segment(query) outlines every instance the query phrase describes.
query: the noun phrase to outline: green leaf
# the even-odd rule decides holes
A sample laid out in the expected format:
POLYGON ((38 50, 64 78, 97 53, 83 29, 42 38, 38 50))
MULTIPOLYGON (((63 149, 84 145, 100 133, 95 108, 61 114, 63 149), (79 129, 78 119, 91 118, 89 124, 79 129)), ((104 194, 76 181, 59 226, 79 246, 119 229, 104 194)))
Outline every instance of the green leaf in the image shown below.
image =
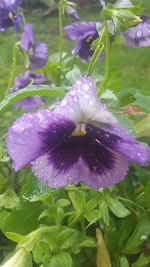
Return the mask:
POLYGON ((74 229, 66 229, 62 231, 61 232, 58 236, 58 244, 60 244, 60 247, 63 249, 69 248, 75 244, 75 242, 76 244, 79 236, 79 235, 78 231, 74 229))
POLYGON ((31 173, 27 176, 27 181, 25 185, 22 187, 21 196, 23 199, 28 200, 31 202, 36 202, 34 201, 42 200, 43 197, 48 195, 50 193, 54 191, 54 189, 52 189, 49 187, 44 183, 38 179, 31 173))
POLYGON ((150 255, 145 256, 144 253, 141 253, 137 260, 135 260, 137 261, 133 263, 132 266, 133 267, 142 267, 150 263, 150 255))
POLYGON ((144 198, 145 204, 146 202, 149 206, 150 204, 150 179, 146 186, 144 194, 144 198))
POLYGON ((133 232, 127 242, 124 251, 126 253, 137 253, 139 250, 139 248, 142 244, 148 237, 150 233, 150 221, 147 219, 141 219, 133 232))
POLYGON ((117 96, 118 96, 119 104, 120 105, 117 107, 121 107, 126 106, 133 103, 133 101, 134 103, 136 99, 135 94, 137 93, 137 89, 135 88, 126 88, 121 90, 120 90, 117 96))
POLYGON ((120 267, 130 267, 129 264, 129 263, 126 257, 124 256, 122 256, 120 260, 120 267))
POLYGON ((110 198, 109 196, 108 201, 108 206, 112 213, 119 218, 123 218, 129 215, 130 213, 130 211, 116 198, 110 198))
POLYGON ((50 86, 42 85, 37 86, 33 85, 34 86, 29 86, 23 89, 17 91, 17 92, 9 94, 0 104, 0 111, 1 111, 7 107, 9 105, 13 103, 18 100, 31 96, 39 95, 44 96, 55 97, 59 97, 59 98, 64 96, 64 88, 53 86, 55 85, 50 86))
POLYGON ((66 74, 66 78, 68 79, 70 83, 74 84, 76 81, 78 79, 82 77, 82 75, 79 68, 75 65, 73 69, 66 74))
POLYGON ((60 199, 56 201, 56 206, 59 207, 65 207, 70 205, 70 201, 67 199, 60 199))
POLYGON ((135 126, 136 135, 138 138, 141 137, 146 136, 150 136, 150 115, 148 115, 148 116, 138 122, 135 126))
POLYGON ((40 202, 31 203, 26 201, 23 201, 18 204, 17 209, 12 211, 10 215, 6 218, 5 223, 3 230, 5 232, 13 232, 21 234, 27 234, 37 228, 39 223, 38 220, 38 218, 43 209, 43 204, 40 202))
POLYGON ((90 224, 90 225, 94 223, 102 217, 102 211, 98 210, 100 209, 95 209, 93 210, 87 210, 85 214, 85 217, 90 224))
POLYGON ((146 111, 146 112, 150 112, 150 96, 146 96, 139 93, 138 93, 134 96, 136 97, 136 101, 133 103, 136 105, 140 108, 146 111))
POLYGON ((78 213, 81 213, 86 204, 86 200, 85 193, 81 191, 72 191, 74 192, 69 192, 69 196, 75 209, 78 213))
POLYGON ((7 209, 12 209, 17 206, 17 205, 19 201, 18 195, 15 192, 12 188, 8 188, 3 194, 0 194, 0 207, 3 207, 7 209))
POLYGON ((57 260, 61 267, 72 267, 73 265, 72 256, 71 258, 70 254, 64 251, 60 251, 60 253, 56 256, 57 260))
POLYGON ((25 238, 25 236, 12 232, 8 232, 4 234, 8 237, 6 238, 8 238, 13 241, 18 243, 24 240, 25 238))

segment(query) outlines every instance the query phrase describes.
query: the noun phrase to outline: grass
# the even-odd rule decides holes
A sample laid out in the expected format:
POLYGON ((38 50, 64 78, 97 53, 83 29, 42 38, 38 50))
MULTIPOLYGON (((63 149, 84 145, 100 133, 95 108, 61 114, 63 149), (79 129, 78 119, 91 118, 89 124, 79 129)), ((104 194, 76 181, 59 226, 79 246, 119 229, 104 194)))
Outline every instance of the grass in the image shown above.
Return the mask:
MULTIPOLYGON (((137 88, 143 91, 144 94, 148 95, 150 91, 150 66, 149 62, 150 54, 150 47, 142 47, 137 49, 131 48, 126 47, 123 42, 118 42, 114 43, 111 55, 111 68, 117 70, 117 77, 120 81, 120 88, 137 88)), ((58 23, 57 16, 49 16, 43 17, 42 10, 36 10, 29 14, 26 11, 26 15, 28 23, 32 23, 35 30, 35 37, 37 41, 39 40, 46 42, 49 48, 49 54, 51 54, 58 51, 58 23)), ((6 31, 1 33, 0 46, 0 52, 1 56, 0 61, 0 89, 6 89, 9 77, 9 72, 11 71, 12 53, 13 46, 20 38, 20 34, 15 33, 14 29, 10 29, 6 31)), ((99 15, 100 13, 98 9, 92 8, 92 12, 88 7, 82 8, 79 12, 82 21, 91 21, 89 20, 99 21, 99 15)), ((74 44, 74 42, 65 37, 64 43, 64 47, 66 51, 70 54, 74 44)), ((19 54, 18 61, 18 66, 16 75, 22 75, 25 69, 19 54)), ((102 64, 98 64, 97 69, 101 75, 103 74, 104 68, 104 61, 102 64)), ((66 18, 63 25, 66 25, 73 22, 70 18, 66 18)), ((87 70, 87 64, 79 63, 82 69, 87 70)), ((146 2, 147 6, 146 12, 150 14, 149 9, 150 4, 146 2)), ((80 62, 79 60, 76 62, 80 62)))

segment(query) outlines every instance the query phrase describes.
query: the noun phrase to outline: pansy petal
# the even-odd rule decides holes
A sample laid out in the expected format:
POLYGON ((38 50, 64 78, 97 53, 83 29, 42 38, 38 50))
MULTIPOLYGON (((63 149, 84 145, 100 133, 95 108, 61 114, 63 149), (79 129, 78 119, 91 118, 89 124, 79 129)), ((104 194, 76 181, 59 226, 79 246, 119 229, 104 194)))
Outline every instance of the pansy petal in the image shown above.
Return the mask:
MULTIPOLYGON (((127 172, 128 168, 128 160, 121 156, 114 153, 110 153, 114 159, 112 168, 106 169, 101 163, 99 166, 100 173, 96 173, 93 171, 91 171, 87 163, 87 159, 85 162, 84 158, 79 157, 77 161, 69 168, 65 170, 61 170, 62 164, 61 166, 62 162, 60 162, 60 169, 56 169, 53 163, 54 162, 50 162, 49 155, 45 154, 37 159, 32 163, 33 165, 32 169, 35 175, 41 180, 46 183, 51 187, 60 187, 81 182, 85 183, 92 188, 97 189, 107 187, 119 182, 124 178, 127 172)), ((91 159, 91 165, 93 164, 92 159, 93 161, 93 154, 91 159)), ((106 161, 108 162, 108 157, 106 161)))
POLYGON ((101 144, 102 144, 106 147, 113 150, 118 153, 130 160, 132 160, 144 166, 150 157, 150 150, 146 147, 142 146, 138 141, 128 134, 127 130, 125 129, 118 123, 117 125, 114 125, 114 128, 106 127, 99 128, 92 125, 87 125, 87 131, 89 134, 91 136, 101 144))
POLYGON ((27 113, 23 115, 18 119, 16 121, 9 130, 8 132, 7 141, 8 152, 13 161, 13 166, 16 171, 28 164, 35 159, 40 156, 42 152, 41 148, 42 144, 41 141, 40 136, 37 132, 45 130, 48 126, 51 120, 52 114, 50 110, 42 110, 35 113, 27 113))
POLYGON ((24 31, 21 37, 21 48, 26 51, 28 51, 34 41, 34 34, 32 24, 25 24, 24 27, 24 31))
POLYGON ((67 120, 57 119, 53 126, 40 133, 43 143, 43 152, 46 152, 38 158, 32 163, 33 167, 33 171, 37 177, 50 186, 55 187, 64 186, 71 183, 77 183, 83 181, 90 186, 96 189, 108 186, 121 180, 126 174, 128 167, 128 160, 122 156, 112 151, 99 143, 87 134, 83 136, 76 136, 72 135, 73 130, 75 126, 71 121, 67 120))
POLYGON ((76 44, 72 52, 73 57, 74 56, 78 54, 81 60, 85 62, 86 63, 88 63, 88 59, 92 56, 93 52, 90 48, 91 48, 91 44, 97 37, 98 39, 98 33, 97 35, 96 31, 91 31, 87 33, 81 38, 79 40, 76 44))
POLYGON ((31 67, 35 69, 43 68, 47 62, 48 58, 48 49, 46 44, 42 42, 36 42, 33 46, 33 51, 31 56, 30 57, 31 63, 31 67))
POLYGON ((22 4, 23 0, 1 0, 0 3, 0 8, 8 8, 10 10, 15 10, 16 9, 22 4))
POLYGON ((137 47, 143 46, 145 47, 150 45, 150 18, 143 16, 141 16, 141 17, 143 21, 139 23, 139 24, 134 27, 133 27, 122 33, 122 37, 125 41, 127 45, 128 46, 132 46, 136 48, 137 47))
POLYGON ((44 104, 44 101, 42 97, 40 96, 32 96, 30 97, 29 97, 19 100, 14 103, 16 107, 17 108, 22 107, 22 108, 26 113, 26 111, 30 111, 30 110, 43 104, 44 104))
POLYGON ((106 106, 107 105, 102 104, 98 97, 96 93, 96 89, 92 80, 91 77, 85 77, 76 81, 76 82, 73 86, 69 92, 65 97, 58 105, 55 110, 56 113, 58 113, 62 114, 66 116, 77 123, 89 123, 87 122, 91 121, 94 123, 103 124, 110 124, 114 125, 112 124, 118 121, 114 118, 114 117, 108 110, 106 106))
POLYGON ((29 79, 31 82, 33 80, 35 85, 39 85, 43 83, 45 80, 46 82, 46 77, 38 73, 33 72, 29 70, 27 70, 24 75, 24 77, 29 79))
POLYGON ((64 30, 71 40, 76 40, 82 38, 85 33, 88 33, 90 31, 96 31, 96 23, 98 22, 75 22, 77 23, 73 23, 64 27, 64 30))

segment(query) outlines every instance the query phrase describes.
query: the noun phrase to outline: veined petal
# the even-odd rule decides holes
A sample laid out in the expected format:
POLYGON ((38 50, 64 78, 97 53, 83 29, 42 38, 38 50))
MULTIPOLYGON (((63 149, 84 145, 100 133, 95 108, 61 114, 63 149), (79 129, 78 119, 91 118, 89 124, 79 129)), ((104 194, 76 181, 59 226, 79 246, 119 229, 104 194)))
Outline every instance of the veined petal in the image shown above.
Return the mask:
POLYGON ((16 171, 23 167, 24 166, 30 163, 42 154, 42 145, 43 145, 40 137, 39 132, 45 130, 48 126, 51 120, 52 116, 52 114, 50 110, 42 110, 35 113, 28 113, 24 114, 18 119, 16 121, 9 130, 8 132, 7 141, 8 152, 13 161, 13 166, 16 171))
POLYGON ((25 24, 24 27, 24 31, 21 37, 21 48, 26 51, 28 51, 31 45, 33 44, 34 40, 34 34, 32 24, 25 24))
POLYGON ((37 159, 32 163, 33 165, 32 169, 35 175, 41 180, 46 183, 51 187, 60 187, 65 186, 71 184, 75 184, 81 182, 85 182, 89 186, 96 189, 107 187, 119 182, 124 178, 127 172, 128 168, 128 160, 121 156, 109 151, 105 149, 105 152, 102 146, 99 150, 99 156, 98 158, 89 151, 84 151, 84 155, 77 157, 65 158, 64 156, 63 161, 59 161, 56 166, 52 158, 51 159, 48 153, 47 153, 37 159), (67 166, 69 162, 69 167, 67 166))
POLYGON ((102 126, 104 127, 99 128, 92 125, 87 125, 87 133, 101 144, 116 152, 130 160, 132 160, 142 165, 146 165, 146 163, 150 158, 150 152, 149 148, 143 146, 127 132, 127 130, 117 123, 118 124, 115 124, 113 128, 107 127, 102 126))
POLYGON ((30 57, 31 63, 31 67, 35 69, 43 68, 45 65, 48 59, 48 49, 46 44, 42 42, 36 42, 33 46, 33 51, 31 56, 30 57))
POLYGON ((76 40, 82 38, 85 33, 87 33, 91 31, 96 31, 96 26, 97 22, 75 22, 77 23, 73 23, 68 25, 64 27, 64 30, 71 40, 76 40))
POLYGON ((86 123, 90 122, 98 124, 99 126, 104 124, 108 124, 113 125, 113 123, 117 122, 116 118, 109 112, 106 106, 107 105, 102 104, 98 97, 96 93, 96 89, 92 80, 90 77, 85 77, 76 81, 76 82, 73 86, 69 92, 56 108, 54 112, 62 114, 64 115, 73 121, 77 123, 86 123))

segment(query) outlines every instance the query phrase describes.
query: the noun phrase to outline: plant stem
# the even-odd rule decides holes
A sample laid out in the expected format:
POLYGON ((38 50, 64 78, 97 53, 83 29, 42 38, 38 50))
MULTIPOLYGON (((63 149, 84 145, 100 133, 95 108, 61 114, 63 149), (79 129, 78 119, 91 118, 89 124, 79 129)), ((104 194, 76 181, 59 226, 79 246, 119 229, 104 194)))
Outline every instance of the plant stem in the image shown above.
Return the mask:
POLYGON ((103 31, 101 37, 100 36, 98 44, 91 58, 88 66, 87 75, 91 75, 94 67, 96 63, 99 53, 101 54, 99 55, 103 54, 99 52, 103 49, 100 50, 102 44, 105 36, 105 31, 103 31))
POLYGON ((104 79, 101 85, 102 91, 106 91, 105 90, 107 87, 107 83, 109 79, 110 69, 110 40, 108 28, 106 19, 104 22, 105 32, 106 49, 106 59, 105 72, 104 79))
MULTIPOLYGON (((59 5, 59 56, 60 72, 61 72, 62 62, 63 46, 63 19, 62 8, 62 4, 60 0, 59 5)), ((61 75, 61 73, 59 74, 61 75)))
POLYGON ((4 97, 6 97, 10 92, 10 90, 13 85, 16 72, 17 56, 17 50, 20 45, 20 42, 18 42, 14 45, 13 50, 13 60, 12 69, 10 77, 8 84, 8 87, 6 91, 5 92, 4 97))

